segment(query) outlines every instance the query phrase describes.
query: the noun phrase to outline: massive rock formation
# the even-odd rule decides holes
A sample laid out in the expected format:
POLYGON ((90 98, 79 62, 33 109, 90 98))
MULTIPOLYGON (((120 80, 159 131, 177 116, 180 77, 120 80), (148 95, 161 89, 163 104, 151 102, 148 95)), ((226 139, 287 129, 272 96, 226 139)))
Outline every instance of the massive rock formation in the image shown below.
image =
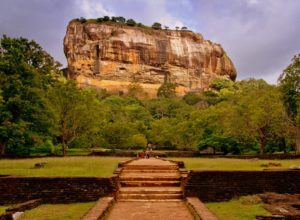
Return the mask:
POLYGON ((194 33, 190 31, 168 30, 158 30, 135 27, 130 27, 124 24, 112 23, 81 23, 74 20, 69 23, 64 41, 64 49, 68 64, 68 72, 70 77, 75 78, 81 86, 94 86, 112 91, 121 91, 126 92, 133 83, 138 83, 151 97, 155 96, 158 88, 165 82, 177 83, 176 93, 181 94, 191 91, 198 91, 207 88, 212 80, 217 77, 221 77, 234 80, 236 76, 236 71, 233 64, 221 46, 208 40, 204 40, 201 34, 194 33))

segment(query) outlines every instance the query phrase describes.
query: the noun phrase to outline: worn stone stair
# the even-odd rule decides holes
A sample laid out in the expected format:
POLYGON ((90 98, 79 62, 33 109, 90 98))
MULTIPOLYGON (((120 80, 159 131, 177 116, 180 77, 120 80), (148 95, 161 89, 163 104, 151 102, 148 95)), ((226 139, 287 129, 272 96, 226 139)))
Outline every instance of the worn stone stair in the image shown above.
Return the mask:
POLYGON ((136 181, 130 180, 132 181, 121 181, 121 186, 124 187, 164 187, 169 186, 171 187, 176 186, 180 186, 180 181, 147 181, 136 181))
POLYGON ((119 192, 119 198, 122 199, 165 199, 182 199, 182 191, 180 187, 122 187, 119 192))
POLYGON ((139 161, 134 164, 129 164, 125 166, 120 174, 119 178, 121 187, 118 196, 118 200, 125 201, 135 201, 139 200, 152 201, 180 201, 183 197, 181 186, 181 177, 178 166, 175 164, 158 160, 153 161, 155 165, 151 164, 147 164, 152 159, 144 159, 143 161, 139 161))
POLYGON ((178 170, 178 166, 176 165, 128 165, 124 167, 125 172, 127 170, 161 170, 159 171, 164 170, 178 170))
MULTIPOLYGON (((177 169, 170 169, 162 170, 158 170, 152 169, 154 170, 148 169, 147 170, 146 169, 147 173, 176 173, 177 175, 178 171, 177 169)), ((138 174, 139 173, 144 173, 145 171, 145 170, 139 169, 124 169, 125 172, 129 174, 130 173, 138 174)))
POLYGON ((175 194, 182 193, 182 191, 180 187, 122 187, 119 191, 120 194, 125 193, 130 194, 135 193, 138 191, 145 194, 149 194, 153 193, 158 194, 162 194, 166 193, 175 194))

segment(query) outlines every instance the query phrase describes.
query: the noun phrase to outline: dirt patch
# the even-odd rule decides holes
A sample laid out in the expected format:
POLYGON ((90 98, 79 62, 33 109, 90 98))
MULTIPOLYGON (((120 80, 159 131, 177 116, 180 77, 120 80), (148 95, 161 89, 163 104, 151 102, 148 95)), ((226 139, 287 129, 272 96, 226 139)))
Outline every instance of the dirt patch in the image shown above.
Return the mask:
POLYGON ((271 162, 270 162, 266 164, 262 164, 259 166, 267 168, 272 167, 280 167, 283 165, 281 163, 271 162))
POLYGON ((300 194, 283 194, 269 193, 265 193, 259 195, 262 200, 265 204, 264 203, 264 208, 269 211, 272 215, 279 216, 287 217, 293 219, 298 219, 300 216, 300 194))

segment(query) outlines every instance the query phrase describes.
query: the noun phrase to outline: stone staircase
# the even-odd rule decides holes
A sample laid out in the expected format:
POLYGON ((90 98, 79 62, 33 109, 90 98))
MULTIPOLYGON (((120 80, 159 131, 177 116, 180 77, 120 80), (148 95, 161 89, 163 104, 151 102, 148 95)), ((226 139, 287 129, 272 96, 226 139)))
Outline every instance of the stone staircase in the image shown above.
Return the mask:
POLYGON ((141 159, 136 162, 131 163, 124 166, 119 176, 120 183, 120 187, 118 197, 117 197, 119 201, 138 201, 142 200, 153 201, 181 201, 183 197, 181 186, 181 176, 178 165, 172 163, 168 161, 164 161, 150 158, 151 159, 141 159))

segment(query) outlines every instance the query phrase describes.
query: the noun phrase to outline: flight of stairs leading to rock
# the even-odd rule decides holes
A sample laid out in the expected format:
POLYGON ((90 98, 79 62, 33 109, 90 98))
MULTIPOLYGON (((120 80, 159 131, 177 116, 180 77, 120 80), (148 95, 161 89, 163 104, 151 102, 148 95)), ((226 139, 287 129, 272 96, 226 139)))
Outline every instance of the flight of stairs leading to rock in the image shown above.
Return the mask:
POLYGON ((122 171, 119 176, 120 183, 120 187, 118 195, 118 201, 136 201, 143 200, 152 201, 150 200, 156 201, 160 200, 165 201, 177 201, 182 199, 183 197, 181 186, 181 175, 177 164, 166 161, 155 159, 149 158, 151 159, 140 159, 128 164, 123 167, 122 171))

